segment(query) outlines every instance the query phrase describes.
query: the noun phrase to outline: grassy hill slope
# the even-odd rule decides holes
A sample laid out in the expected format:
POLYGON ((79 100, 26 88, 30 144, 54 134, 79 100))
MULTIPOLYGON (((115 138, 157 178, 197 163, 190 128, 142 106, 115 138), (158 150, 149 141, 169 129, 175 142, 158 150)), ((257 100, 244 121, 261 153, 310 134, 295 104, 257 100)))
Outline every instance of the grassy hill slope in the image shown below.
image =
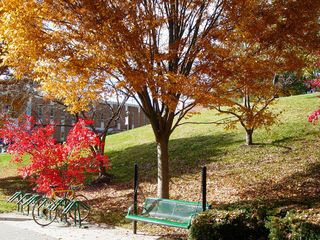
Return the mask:
MULTIPOLYGON (((203 164, 228 164, 246 161, 260 161, 265 158, 267 153, 288 151, 295 154, 306 154, 306 152, 297 152, 297 147, 302 139, 311 140, 317 138, 318 127, 307 122, 307 116, 319 105, 319 99, 312 94, 281 98, 273 108, 276 112, 282 112, 279 118, 279 122, 268 129, 255 130, 254 140, 258 145, 251 147, 244 147, 245 132, 240 126, 239 129, 227 131, 222 125, 217 126, 212 124, 202 125, 189 124, 178 127, 172 136, 170 142, 170 152, 171 170, 172 176, 178 176, 199 171, 199 167, 203 164)), ((126 181, 130 180, 132 176, 127 173, 131 171, 134 162, 140 163, 141 167, 149 170, 144 174, 144 178, 150 180, 155 178, 156 170, 156 154, 153 134, 150 125, 107 137, 107 150, 108 154, 111 158, 113 166, 112 172, 118 181, 126 181)), ((222 118, 213 111, 205 110, 198 115, 197 114, 187 121, 199 122, 208 122, 222 118)))
MULTIPOLYGON (((305 95, 282 98, 273 107, 274 111, 282 113, 279 118, 279 122, 268 129, 257 130, 254 135, 254 140, 257 144, 250 147, 244 146, 245 132, 241 128, 227 132, 222 126, 208 124, 184 125, 176 129, 170 140, 170 173, 172 177, 170 185, 170 193, 172 198, 196 201, 200 200, 200 167, 206 163, 208 170, 208 201, 217 207, 222 206, 232 206, 242 204, 265 204, 277 207, 312 208, 320 209, 320 154, 319 127, 307 122, 307 116, 320 105, 320 101, 315 94, 305 95)), ((143 201, 144 196, 156 196, 156 146, 150 125, 118 134, 108 136, 106 145, 108 154, 113 166, 110 173, 115 177, 110 185, 89 188, 85 193, 91 200, 94 212, 93 220, 118 225, 125 225, 124 216, 128 207, 131 203, 132 194, 133 164, 138 162, 140 170, 139 202, 143 201)), ((0 155, 0 171, 0 195, 7 195, 18 188, 15 184, 8 190, 8 184, 15 176, 14 166, 0 155)), ((205 110, 198 114, 187 121, 209 122, 221 118, 214 111, 205 110)), ((152 226, 152 230, 158 232, 168 232, 160 227, 152 226)))

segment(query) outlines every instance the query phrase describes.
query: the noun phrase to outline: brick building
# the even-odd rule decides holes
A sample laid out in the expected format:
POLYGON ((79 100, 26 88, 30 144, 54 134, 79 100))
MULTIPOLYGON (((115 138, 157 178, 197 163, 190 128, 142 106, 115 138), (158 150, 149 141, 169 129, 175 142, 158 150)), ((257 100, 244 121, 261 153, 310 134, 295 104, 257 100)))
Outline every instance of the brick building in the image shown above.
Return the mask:
MULTIPOLYGON (((38 120, 45 124, 51 123, 56 125, 55 136, 58 142, 62 142, 66 140, 66 137, 72 126, 75 122, 75 116, 70 114, 66 111, 66 107, 58 103, 47 101, 42 98, 37 96, 32 96, 34 97, 30 98, 27 104, 27 114, 33 116, 38 120)), ((139 106, 132 101, 128 101, 122 109, 118 119, 112 122, 108 132, 114 133, 127 130, 142 126, 143 126, 149 123, 148 119, 143 112, 139 106)), ((109 102, 109 107, 105 104, 99 104, 95 106, 93 112, 89 112, 87 116, 93 116, 94 124, 98 131, 102 131, 105 127, 107 123, 110 119, 112 114, 110 106, 115 109, 119 105, 115 102, 109 102)))

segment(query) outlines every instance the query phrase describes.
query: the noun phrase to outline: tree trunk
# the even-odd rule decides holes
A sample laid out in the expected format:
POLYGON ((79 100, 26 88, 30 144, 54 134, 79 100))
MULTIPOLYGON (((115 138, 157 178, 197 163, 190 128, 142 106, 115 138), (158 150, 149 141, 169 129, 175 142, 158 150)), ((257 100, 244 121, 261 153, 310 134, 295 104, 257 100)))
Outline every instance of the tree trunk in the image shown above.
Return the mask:
POLYGON ((170 178, 169 171, 169 159, 168 146, 169 138, 167 137, 163 137, 159 139, 157 139, 157 152, 158 172, 158 184, 157 193, 158 197, 163 198, 169 198, 169 182, 170 178))
MULTIPOLYGON (((100 146, 98 148, 98 152, 99 154, 104 155, 105 149, 105 144, 107 132, 103 133, 100 137, 100 146)), ((99 178, 104 178, 108 176, 105 165, 104 166, 103 161, 101 161, 99 165, 99 178)))
MULTIPOLYGON (((110 183, 111 179, 111 177, 107 172, 106 166, 105 166, 103 161, 100 161, 99 166, 99 175, 97 181, 96 179, 96 183, 110 183)), ((99 138, 101 138, 101 144, 98 149, 98 153, 102 155, 104 155, 105 149, 106 134, 105 134, 99 138)))
POLYGON ((102 163, 104 162, 100 162, 99 165, 99 178, 104 178, 108 176, 105 165, 102 163))
POLYGON ((253 145, 253 129, 246 129, 246 145, 253 145))

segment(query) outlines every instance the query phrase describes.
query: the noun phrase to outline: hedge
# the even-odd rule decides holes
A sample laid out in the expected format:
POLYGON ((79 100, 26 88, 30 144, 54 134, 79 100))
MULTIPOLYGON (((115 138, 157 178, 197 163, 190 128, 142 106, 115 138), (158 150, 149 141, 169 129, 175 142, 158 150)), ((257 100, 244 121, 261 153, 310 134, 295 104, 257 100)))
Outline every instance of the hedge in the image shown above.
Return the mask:
POLYGON ((211 209, 197 216, 193 222, 189 232, 189 239, 192 240, 268 240, 320 240, 320 226, 309 221, 309 216, 313 213, 302 211, 298 212, 293 210, 289 211, 268 211, 264 209, 247 209, 225 210, 211 209))

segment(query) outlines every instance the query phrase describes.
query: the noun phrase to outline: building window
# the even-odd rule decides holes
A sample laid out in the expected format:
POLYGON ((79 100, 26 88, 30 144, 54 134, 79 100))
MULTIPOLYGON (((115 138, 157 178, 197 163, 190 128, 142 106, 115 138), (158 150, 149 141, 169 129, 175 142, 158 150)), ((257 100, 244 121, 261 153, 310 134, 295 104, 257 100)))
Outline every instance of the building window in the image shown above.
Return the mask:
POLYGON ((60 141, 63 142, 65 141, 65 113, 63 112, 62 111, 61 116, 60 125, 61 123, 60 130, 60 141))
POLYGON ((43 114, 43 105, 38 105, 37 114, 39 119, 41 119, 43 114))
POLYGON ((62 132, 64 137, 65 127, 65 114, 63 111, 61 114, 61 118, 60 122, 61 126, 60 131, 61 129, 61 134, 62 132))
POLYGON ((50 107, 50 121, 52 122, 54 119, 54 107, 52 104, 50 107))
POLYGON ((134 122, 135 118, 134 120, 135 116, 134 111, 132 111, 131 116, 131 128, 132 130, 135 126, 134 127, 134 122))
POLYGON ((65 140, 65 132, 61 130, 63 129, 61 127, 60 140, 62 142, 66 141, 65 140))
POLYGON ((71 116, 71 123, 73 126, 76 122, 76 117, 75 116, 71 116))

